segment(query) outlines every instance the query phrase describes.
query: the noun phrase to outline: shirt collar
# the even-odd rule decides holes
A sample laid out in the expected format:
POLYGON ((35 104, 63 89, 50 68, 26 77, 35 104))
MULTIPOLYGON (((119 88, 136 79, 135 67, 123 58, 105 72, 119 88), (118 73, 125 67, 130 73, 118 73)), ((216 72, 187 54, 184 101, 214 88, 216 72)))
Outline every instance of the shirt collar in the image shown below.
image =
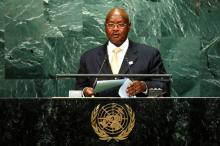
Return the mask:
POLYGON ((126 52, 128 48, 129 42, 128 38, 127 38, 122 45, 118 47, 114 45, 114 44, 109 41, 108 42, 108 47, 110 50, 108 51, 113 51, 113 49, 117 48, 121 48, 123 52, 126 52))

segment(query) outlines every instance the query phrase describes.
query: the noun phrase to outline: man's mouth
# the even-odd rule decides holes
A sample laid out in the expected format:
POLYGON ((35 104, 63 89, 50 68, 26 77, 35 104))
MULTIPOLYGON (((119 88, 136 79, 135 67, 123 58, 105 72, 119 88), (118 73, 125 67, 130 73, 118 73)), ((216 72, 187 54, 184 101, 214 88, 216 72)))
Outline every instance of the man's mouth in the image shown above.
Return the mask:
POLYGON ((118 38, 119 36, 119 34, 114 34, 112 35, 114 38, 118 38))

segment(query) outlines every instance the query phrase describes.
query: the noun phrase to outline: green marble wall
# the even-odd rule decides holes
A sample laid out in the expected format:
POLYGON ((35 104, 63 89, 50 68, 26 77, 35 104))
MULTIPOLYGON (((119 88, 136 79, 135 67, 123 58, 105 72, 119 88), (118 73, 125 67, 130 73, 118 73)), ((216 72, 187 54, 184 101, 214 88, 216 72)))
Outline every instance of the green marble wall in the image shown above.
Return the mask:
POLYGON ((103 23, 106 15, 107 11, 116 6, 124 7, 129 13, 132 23, 132 29, 129 35, 130 38, 138 42, 145 43, 160 49, 168 73, 173 74, 172 92, 172 96, 220 96, 220 10, 220 0, 118 0, 1 0, 0 3, 0 90, 0 97, 45 97, 58 95, 61 96, 67 96, 69 90, 74 88, 74 80, 62 80, 56 81, 53 78, 56 73, 77 73, 80 55, 85 51, 106 41, 103 23))

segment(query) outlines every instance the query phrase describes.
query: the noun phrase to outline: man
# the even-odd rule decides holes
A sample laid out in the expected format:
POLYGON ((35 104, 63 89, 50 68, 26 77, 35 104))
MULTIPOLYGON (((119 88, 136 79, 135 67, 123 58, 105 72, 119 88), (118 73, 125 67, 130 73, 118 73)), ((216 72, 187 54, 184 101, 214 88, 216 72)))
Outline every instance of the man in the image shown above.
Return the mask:
MULTIPOLYGON (((162 62, 159 51, 158 50, 143 44, 134 43, 128 39, 128 33, 130 29, 131 23, 128 16, 127 12, 123 9, 119 8, 114 8, 107 14, 105 22, 105 27, 106 35, 109 40, 106 44, 90 50, 86 52, 81 56, 80 65, 79 69, 78 74, 157 74, 166 73, 165 69, 162 62)), ((98 96, 114 96, 118 97, 118 87, 101 93, 95 93, 93 88, 95 83, 96 83, 96 79, 92 78, 78 78, 76 81, 76 89, 83 89, 83 93, 85 97, 98 96)), ((147 90, 152 87, 157 87, 166 88, 166 84, 156 81, 149 81, 139 79, 141 80, 135 80, 128 86, 127 91, 128 96, 146 96, 147 90)))

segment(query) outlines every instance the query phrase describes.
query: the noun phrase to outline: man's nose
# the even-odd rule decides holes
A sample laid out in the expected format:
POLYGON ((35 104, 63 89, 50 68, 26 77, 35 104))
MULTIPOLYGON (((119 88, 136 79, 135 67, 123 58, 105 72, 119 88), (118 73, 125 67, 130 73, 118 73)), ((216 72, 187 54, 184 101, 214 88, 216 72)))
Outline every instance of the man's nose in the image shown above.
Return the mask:
POLYGON ((118 31, 119 30, 119 26, 118 25, 114 25, 113 30, 114 31, 118 31))

